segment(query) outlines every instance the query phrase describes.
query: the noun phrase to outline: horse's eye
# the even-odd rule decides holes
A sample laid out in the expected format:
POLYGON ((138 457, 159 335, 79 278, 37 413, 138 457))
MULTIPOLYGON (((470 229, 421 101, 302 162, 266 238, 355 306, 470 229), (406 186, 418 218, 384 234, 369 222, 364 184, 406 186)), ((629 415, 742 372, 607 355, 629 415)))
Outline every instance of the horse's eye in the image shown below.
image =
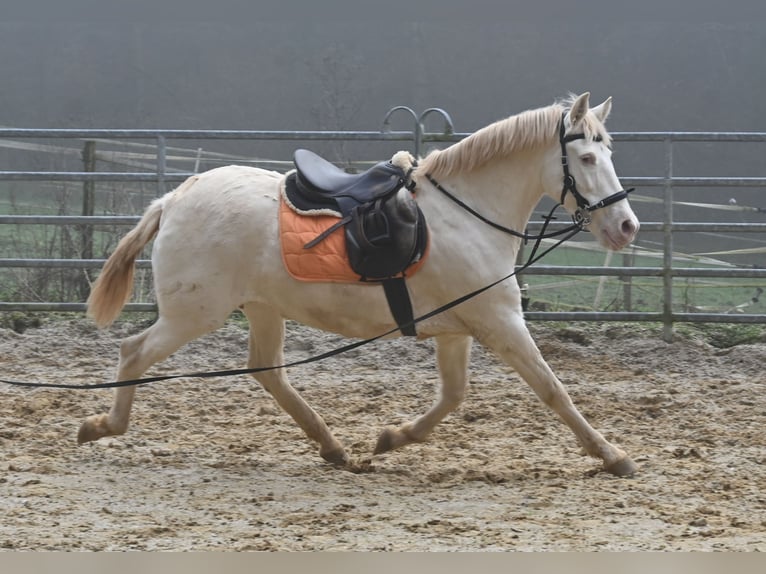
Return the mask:
POLYGON ((596 163, 596 157, 593 153, 588 153, 581 156, 580 159, 584 165, 595 165, 596 163))

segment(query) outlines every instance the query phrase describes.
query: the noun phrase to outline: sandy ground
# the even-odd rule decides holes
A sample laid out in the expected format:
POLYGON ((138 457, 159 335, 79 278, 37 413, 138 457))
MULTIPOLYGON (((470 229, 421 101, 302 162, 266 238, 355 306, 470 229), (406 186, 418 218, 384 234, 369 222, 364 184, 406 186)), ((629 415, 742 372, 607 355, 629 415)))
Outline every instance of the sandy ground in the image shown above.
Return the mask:
MULTIPOLYGON (((0 386, 0 548, 7 550, 666 550, 766 550, 766 400, 764 371, 766 344, 743 345, 722 351, 690 336, 668 345, 646 327, 592 324, 569 327, 536 324, 531 327, 547 359, 591 422, 638 461, 640 472, 623 480, 599 471, 599 462, 584 456, 571 433, 511 370, 480 348, 474 347, 470 390, 465 404, 438 427, 428 441, 369 459, 380 429, 417 417, 433 402, 437 382, 432 343, 403 340, 378 343, 323 363, 291 369, 291 380, 327 422, 365 472, 352 472, 327 465, 289 417, 248 377, 155 383, 139 390, 129 434, 78 447, 75 434, 83 417, 108 409, 112 391, 32 390, 0 386)), ((112 379, 119 340, 143 327, 126 321, 100 333, 86 320, 46 320, 43 325, 20 334, 0 329, 0 378, 43 381, 96 382, 112 379)), ((152 370, 152 374, 239 367, 245 364, 247 333, 233 322, 216 333, 192 343, 152 370)), ((289 325, 288 357, 299 358, 339 345, 339 337, 289 325)))

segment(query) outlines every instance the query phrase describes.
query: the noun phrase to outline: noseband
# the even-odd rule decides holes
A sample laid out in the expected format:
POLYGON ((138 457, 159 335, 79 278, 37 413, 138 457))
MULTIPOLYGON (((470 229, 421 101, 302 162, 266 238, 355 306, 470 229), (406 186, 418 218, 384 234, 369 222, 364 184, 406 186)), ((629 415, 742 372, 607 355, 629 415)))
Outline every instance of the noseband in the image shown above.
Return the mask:
MULTIPOLYGON (((568 191, 576 200, 577 208, 573 215, 574 222, 581 227, 585 227, 591 223, 591 212, 600 209, 627 198, 628 194, 633 192, 635 188, 623 189, 592 205, 588 201, 577 189, 575 178, 570 172, 566 144, 586 137, 584 133, 565 134, 565 113, 561 119, 559 127, 559 138, 561 149, 561 159, 564 176, 561 195, 559 204, 563 205, 568 191)), ((602 141, 601 136, 596 136, 593 141, 602 141)))

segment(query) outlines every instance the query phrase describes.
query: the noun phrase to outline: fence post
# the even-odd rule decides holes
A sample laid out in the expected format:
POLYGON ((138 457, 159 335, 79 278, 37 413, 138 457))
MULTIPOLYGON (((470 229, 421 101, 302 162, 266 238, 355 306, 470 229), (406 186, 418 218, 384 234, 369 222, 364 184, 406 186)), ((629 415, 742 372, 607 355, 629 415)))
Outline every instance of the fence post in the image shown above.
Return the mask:
MULTIPOLYGON (((624 275, 619 278, 622 283, 623 299, 623 309, 628 312, 632 311, 632 275, 624 275)), ((629 268, 634 266, 635 262, 635 245, 630 252, 625 252, 622 257, 623 261, 622 262, 623 267, 629 268)))
POLYGON ((665 154, 666 164, 665 168, 664 199, 663 234, 664 235, 663 260, 663 340, 669 343, 673 341, 673 274, 672 270, 673 262, 673 238, 672 234, 673 214, 673 188, 672 184, 673 170, 673 147, 671 138, 666 138, 665 143, 665 154))
POLYGON ((381 132, 385 132, 390 131, 390 119, 393 114, 398 111, 403 111, 411 115, 414 121, 413 136, 413 144, 414 148, 413 152, 416 158, 419 158, 421 141, 422 137, 420 133, 420 123, 416 112, 409 107, 400 105, 392 108, 387 112, 382 123, 381 132))
POLYGON ((417 159, 421 156, 423 139, 425 132, 425 118, 430 114, 435 113, 441 116, 444 121, 444 130, 442 133, 445 135, 452 135, 454 132, 454 125, 451 118, 447 112, 440 108, 428 108, 420 114, 417 120, 416 131, 416 154, 417 159))
MULTIPOLYGON (((89 217, 93 216, 95 211, 95 181, 86 179, 83 183, 82 212, 82 216, 89 217)), ((80 228, 80 244, 81 242, 80 255, 80 259, 93 259, 93 244, 94 230, 92 225, 84 224, 80 228)), ((96 141, 85 141, 82 152, 83 170, 86 172, 96 172, 96 141)), ((83 269, 83 274, 80 279, 79 286, 80 295, 83 300, 87 298, 90 291, 91 277, 91 273, 89 269, 83 269)))
POLYGON ((156 196, 159 197, 165 194, 167 191, 165 183, 165 177, 167 165, 166 164, 166 138, 162 135, 157 135, 157 183, 156 196))

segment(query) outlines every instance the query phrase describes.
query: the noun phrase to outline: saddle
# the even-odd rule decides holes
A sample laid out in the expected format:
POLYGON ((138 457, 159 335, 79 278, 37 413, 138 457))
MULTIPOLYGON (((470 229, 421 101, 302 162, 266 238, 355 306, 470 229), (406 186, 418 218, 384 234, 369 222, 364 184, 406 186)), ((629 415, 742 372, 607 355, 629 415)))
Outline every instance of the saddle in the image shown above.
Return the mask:
POLYGON ((390 162, 381 162, 361 174, 350 174, 343 171, 317 154, 305 149, 299 149, 294 152, 294 163, 296 167, 297 193, 297 208, 307 210, 324 208, 328 206, 336 206, 340 214, 344 214, 357 205, 367 203, 387 196, 405 185, 406 174, 402 168, 390 162))
MULTIPOLYGON (((407 152, 399 152, 389 161, 379 163, 361 174, 348 174, 312 152, 301 149, 294 153, 295 171, 286 176, 284 194, 290 208, 303 215, 335 215, 339 220, 304 245, 304 250, 313 248, 340 228, 344 228, 345 244, 350 268, 360 276, 360 281, 382 283, 394 318, 400 326, 412 321, 412 309, 404 278, 409 267, 420 261, 426 252, 428 243, 428 232, 424 217, 413 197, 408 182, 413 160, 407 152)), ((414 325, 401 331, 408 335, 415 335, 414 325)))

